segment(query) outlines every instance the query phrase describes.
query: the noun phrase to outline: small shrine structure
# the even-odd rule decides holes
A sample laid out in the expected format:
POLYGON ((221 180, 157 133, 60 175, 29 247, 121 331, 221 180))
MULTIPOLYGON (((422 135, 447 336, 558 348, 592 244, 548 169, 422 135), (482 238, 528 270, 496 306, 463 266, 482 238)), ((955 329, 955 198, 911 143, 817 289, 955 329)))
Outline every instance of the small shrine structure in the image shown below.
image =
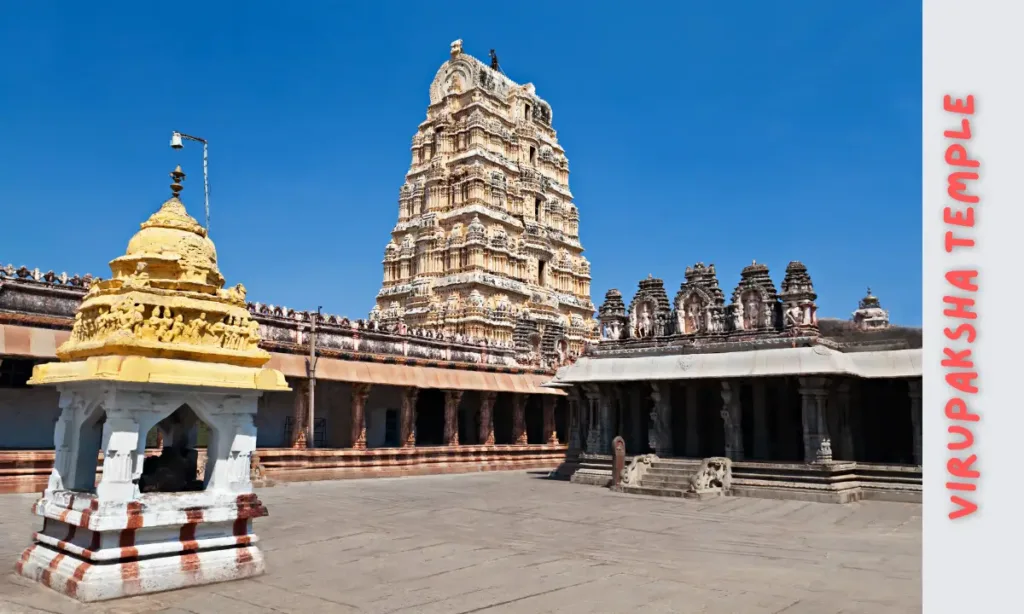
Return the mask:
POLYGON ((78 308, 70 338, 56 351, 59 361, 35 366, 29 385, 57 387, 61 412, 54 428, 55 461, 47 486, 32 510, 44 523, 16 564, 17 572, 67 596, 89 602, 255 576, 264 572, 264 562, 251 521, 268 513, 253 491, 250 473, 256 442, 255 416, 259 397, 267 391, 289 391, 283 373, 264 367, 271 355, 259 347, 259 327, 247 310, 243 285, 225 290, 214 246, 203 227, 187 213, 179 197, 185 175, 178 166, 173 173, 172 195, 129 242, 126 254, 111 261, 112 278, 93 283, 78 308), (206 464, 197 468, 194 427, 201 420, 210 432, 206 464), (156 425, 164 444, 160 455, 145 457, 146 434, 156 425), (97 482, 99 453, 103 467, 97 482))

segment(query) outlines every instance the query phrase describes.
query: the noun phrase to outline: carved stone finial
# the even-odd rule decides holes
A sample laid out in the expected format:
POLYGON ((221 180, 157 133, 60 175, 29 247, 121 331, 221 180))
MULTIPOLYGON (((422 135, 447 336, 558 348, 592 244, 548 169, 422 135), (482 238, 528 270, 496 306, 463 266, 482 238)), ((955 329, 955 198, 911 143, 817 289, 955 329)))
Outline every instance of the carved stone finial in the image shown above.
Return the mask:
POLYGON ((463 50, 462 48, 463 44, 462 39, 457 39, 451 43, 450 48, 450 54, 452 58, 454 58, 462 54, 463 50))
POLYGON ((186 178, 186 174, 181 169, 180 164, 170 173, 170 177, 174 180, 170 187, 172 191, 172 198, 177 199, 183 188, 182 181, 186 178))

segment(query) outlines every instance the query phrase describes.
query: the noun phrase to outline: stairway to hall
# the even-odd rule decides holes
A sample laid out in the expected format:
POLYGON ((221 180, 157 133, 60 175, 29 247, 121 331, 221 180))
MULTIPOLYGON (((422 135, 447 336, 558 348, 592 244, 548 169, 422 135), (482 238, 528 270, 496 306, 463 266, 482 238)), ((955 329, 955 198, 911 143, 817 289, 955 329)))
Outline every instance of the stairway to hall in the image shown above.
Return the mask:
POLYGON ((634 485, 620 484, 617 490, 624 493, 655 496, 682 497, 689 486, 690 479, 698 469, 702 461, 695 459, 659 459, 654 461, 638 483, 634 485))

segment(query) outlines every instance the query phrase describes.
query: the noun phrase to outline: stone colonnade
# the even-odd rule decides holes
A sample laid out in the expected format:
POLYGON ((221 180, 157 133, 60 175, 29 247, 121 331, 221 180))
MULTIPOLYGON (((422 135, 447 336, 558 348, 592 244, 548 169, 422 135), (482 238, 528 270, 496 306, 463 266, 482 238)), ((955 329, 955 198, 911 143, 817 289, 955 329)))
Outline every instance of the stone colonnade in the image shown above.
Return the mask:
MULTIPOLYGON (((373 386, 365 383, 353 383, 351 387, 351 431, 350 440, 352 449, 365 450, 367 446, 366 404, 373 386)), ((309 380, 303 379, 294 386, 293 426, 290 444, 292 448, 301 449, 312 447, 307 438, 307 431, 310 414, 308 410, 309 396, 309 380)), ((399 428, 399 447, 413 447, 417 445, 416 436, 417 403, 421 389, 414 387, 405 387, 402 391, 398 420, 399 428)), ((459 446, 459 409, 465 390, 444 390, 444 415, 443 446, 459 446)), ((480 420, 478 438, 480 445, 495 445, 494 408, 498 393, 493 391, 478 391, 481 400, 478 409, 480 420)), ((522 393, 510 393, 512 397, 512 445, 528 445, 526 412, 527 404, 531 395, 522 393)), ((542 398, 543 420, 543 443, 550 445, 559 445, 555 416, 556 396, 545 394, 542 398)))
MULTIPOLYGON (((821 464, 841 460, 863 460, 865 439, 877 429, 861 424, 865 410, 871 409, 872 400, 864 397, 856 408, 852 399, 866 380, 818 376, 812 377, 701 380, 584 384, 570 393, 569 452, 585 451, 594 454, 611 454, 613 437, 623 435, 630 455, 652 451, 662 457, 677 456, 696 458, 708 455, 708 432, 709 417, 717 413, 719 434, 714 434, 720 452, 733 460, 770 460, 821 464), (788 385, 799 397, 798 407, 787 406, 789 397, 778 392, 788 385), (800 459, 779 450, 798 449, 800 434, 803 446, 800 459), (774 404, 769 403, 769 392, 774 392, 774 404), (676 423, 683 423, 686 428, 676 428, 676 423), (646 430, 639 423, 646 422, 646 430)), ((912 433, 912 463, 921 465, 921 379, 883 381, 900 383, 905 398, 888 399, 894 411, 881 417, 885 437, 900 439, 903 433, 898 428, 886 429, 885 424, 905 420, 912 433), (909 407, 909 416, 904 416, 901 407, 909 407)), ((894 394, 894 389, 883 389, 880 394, 894 394)), ((911 448, 909 432, 906 445, 911 448)))

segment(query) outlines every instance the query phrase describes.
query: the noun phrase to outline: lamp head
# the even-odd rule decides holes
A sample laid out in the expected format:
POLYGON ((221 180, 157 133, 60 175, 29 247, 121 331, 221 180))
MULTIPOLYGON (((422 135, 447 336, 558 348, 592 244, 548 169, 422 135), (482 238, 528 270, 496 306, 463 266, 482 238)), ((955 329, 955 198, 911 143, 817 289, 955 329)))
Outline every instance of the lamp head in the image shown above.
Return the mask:
POLYGON ((183 146, 182 139, 180 133, 176 132, 172 132, 172 135, 170 143, 171 148, 176 149, 181 149, 183 146))

